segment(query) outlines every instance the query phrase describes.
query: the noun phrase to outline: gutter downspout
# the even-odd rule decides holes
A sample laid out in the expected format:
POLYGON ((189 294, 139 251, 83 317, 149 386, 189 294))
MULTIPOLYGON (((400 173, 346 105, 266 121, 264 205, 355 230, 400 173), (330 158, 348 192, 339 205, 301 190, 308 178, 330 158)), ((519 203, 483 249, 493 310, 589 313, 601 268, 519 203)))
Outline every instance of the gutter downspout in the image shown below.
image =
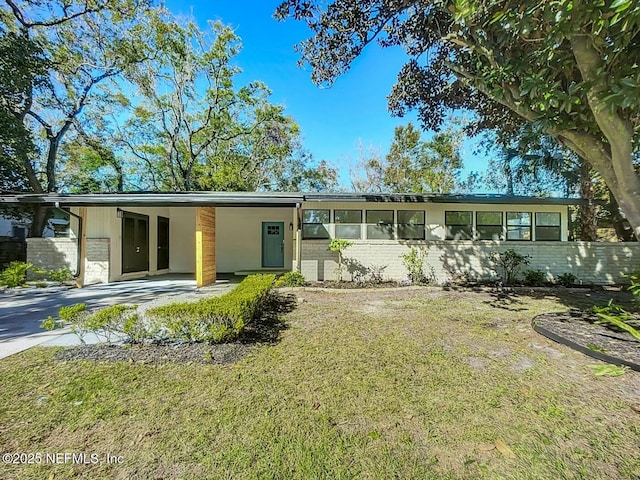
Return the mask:
POLYGON ((67 213, 72 216, 78 220, 78 225, 77 248, 77 255, 76 270, 73 277, 77 279, 80 274, 81 268, 81 243, 83 227, 83 222, 82 217, 74 213, 69 209, 69 211, 64 210, 60 208, 59 202, 55 202, 55 209, 67 213))
POLYGON ((297 259, 296 266, 296 270, 301 273, 301 264, 302 260, 301 256, 302 252, 301 237, 301 225, 300 221, 301 217, 300 215, 301 211, 301 203, 296 203, 296 233, 295 231, 296 239, 296 255, 297 259))

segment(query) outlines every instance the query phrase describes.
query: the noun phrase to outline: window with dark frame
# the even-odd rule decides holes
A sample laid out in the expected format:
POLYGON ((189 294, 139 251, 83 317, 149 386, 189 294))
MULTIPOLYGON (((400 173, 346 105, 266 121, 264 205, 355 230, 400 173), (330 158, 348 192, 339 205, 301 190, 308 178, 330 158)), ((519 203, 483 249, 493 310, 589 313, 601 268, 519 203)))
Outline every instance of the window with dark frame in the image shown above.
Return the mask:
POLYGON ((503 237, 503 213, 498 211, 476 211, 476 240, 501 240, 503 237))
POLYGON ((334 210, 335 236, 336 238, 347 239, 361 239, 362 210, 334 210))
POLYGON ((536 241, 561 241, 561 218, 559 212, 537 212, 535 215, 535 237, 536 241))
POLYGON ((394 239, 393 224, 393 210, 366 210, 367 235, 367 239, 394 239))
POLYGON ((398 210, 397 214, 398 230, 398 239, 409 240, 425 240, 425 211, 409 210, 398 210))
POLYGON ((472 211, 445 211, 445 216, 446 240, 469 240, 473 238, 472 211))
POLYGON ((330 223, 330 209, 306 209, 302 211, 302 239, 326 239, 330 238, 329 232, 325 226, 330 223))
POLYGON ((514 241, 532 241, 531 232, 531 212, 507 212, 507 240, 514 241))

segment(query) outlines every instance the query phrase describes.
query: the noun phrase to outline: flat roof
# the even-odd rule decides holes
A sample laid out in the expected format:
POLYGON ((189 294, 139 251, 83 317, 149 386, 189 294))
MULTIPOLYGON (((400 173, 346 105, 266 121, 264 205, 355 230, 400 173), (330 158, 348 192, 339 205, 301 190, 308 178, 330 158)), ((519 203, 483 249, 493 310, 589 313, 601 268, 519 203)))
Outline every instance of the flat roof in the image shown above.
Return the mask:
POLYGON ((36 204, 50 206, 189 206, 271 206, 292 207, 304 200, 301 194, 250 192, 129 192, 127 193, 71 194, 57 193, 35 194, 0 194, 0 203, 15 204, 36 204))
POLYGON ((377 193, 293 193, 259 192, 128 192, 123 193, 70 194, 62 193, 46 193, 42 194, 26 193, 0 193, 0 204, 36 204, 48 206, 183 206, 191 205, 198 206, 251 206, 292 207, 303 202, 355 202, 378 203, 382 202, 395 203, 451 203, 474 204, 571 205, 581 204, 584 200, 573 198, 532 197, 488 194, 465 195, 445 194, 377 193))

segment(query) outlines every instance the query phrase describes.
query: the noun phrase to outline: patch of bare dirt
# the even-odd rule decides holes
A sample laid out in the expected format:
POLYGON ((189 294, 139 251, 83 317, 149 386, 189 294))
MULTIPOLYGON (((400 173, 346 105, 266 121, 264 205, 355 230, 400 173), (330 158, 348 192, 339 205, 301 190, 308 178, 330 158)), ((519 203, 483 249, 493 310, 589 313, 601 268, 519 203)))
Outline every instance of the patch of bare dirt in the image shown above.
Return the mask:
MULTIPOLYGON (((591 352, 598 352, 613 358, 628 362, 632 368, 640 371, 640 340, 634 337, 628 332, 596 323, 598 317, 595 313, 573 310, 568 312, 543 314, 538 316, 534 319, 534 326, 544 329, 541 333, 550 332, 556 336, 591 352)), ((636 327, 640 326, 640 318, 633 320, 628 320, 629 324, 636 327)))

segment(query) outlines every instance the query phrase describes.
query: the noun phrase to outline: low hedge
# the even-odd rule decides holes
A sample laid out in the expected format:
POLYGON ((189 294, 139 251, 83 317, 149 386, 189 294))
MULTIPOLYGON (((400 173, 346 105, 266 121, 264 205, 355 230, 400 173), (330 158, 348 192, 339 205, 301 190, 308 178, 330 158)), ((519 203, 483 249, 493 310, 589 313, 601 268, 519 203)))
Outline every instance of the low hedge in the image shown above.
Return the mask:
POLYGON ((208 342, 217 343, 235 339, 241 334, 247 324, 259 314, 275 281, 275 275, 252 275, 247 277, 232 291, 219 297, 208 298, 195 302, 176 303, 158 307, 148 310, 146 314, 150 329, 155 336, 164 337, 170 340, 179 340, 191 342, 208 342))

